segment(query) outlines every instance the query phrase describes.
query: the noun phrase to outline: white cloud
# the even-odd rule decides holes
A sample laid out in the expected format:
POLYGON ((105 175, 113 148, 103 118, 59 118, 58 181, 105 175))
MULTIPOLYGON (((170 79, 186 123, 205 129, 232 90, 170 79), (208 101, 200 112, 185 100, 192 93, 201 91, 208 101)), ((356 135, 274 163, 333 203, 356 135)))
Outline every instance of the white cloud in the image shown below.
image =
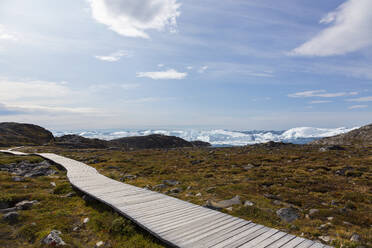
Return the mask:
POLYGON ((324 18, 320 20, 320 24, 332 24, 309 41, 292 51, 292 54, 296 55, 313 56, 323 56, 340 55, 359 50, 372 45, 372 34, 371 30, 372 22, 372 17, 371 13, 372 5, 372 0, 348 0, 337 8, 334 12, 328 13, 324 18))
POLYGON ((369 106, 367 105, 354 105, 347 108, 350 109, 359 109, 366 108, 369 106))
POLYGON ((17 41, 19 40, 19 35, 13 32, 8 31, 3 25, 0 25, 0 40, 17 41))
POLYGON ((363 97, 351 99, 346 100, 348 101, 353 102, 368 102, 372 101, 372 96, 367 96, 369 97, 363 97))
POLYGON ((203 66, 197 71, 200 73, 204 73, 208 68, 208 66, 203 66))
POLYGON ((173 69, 170 69, 165 71, 149 72, 141 72, 137 73, 137 77, 141 77, 150 78, 155 80, 164 79, 176 79, 178 80, 186 78, 187 74, 188 73, 183 72, 179 72, 173 69))
POLYGON ((23 99, 36 98, 52 98, 64 96, 68 95, 72 92, 68 89, 64 83, 51 82, 43 81, 17 81, 1 80, 0 78, 0 101, 7 101, 23 99))
POLYGON ((129 57, 129 56, 128 52, 121 50, 116 52, 115 52, 105 56, 95 56, 95 58, 96 58, 103 61, 110 62, 116 62, 120 60, 122 56, 123 57, 129 57))
POLYGON ((158 64, 158 67, 164 67, 164 64, 158 64))
POLYGON ((188 70, 192 70, 193 68, 193 66, 187 66, 186 69, 188 70))
POLYGON ((350 95, 354 95, 355 93, 356 92, 351 92, 349 93, 345 92, 331 93, 327 93, 327 91, 323 90, 313 90, 311 91, 307 91, 299 92, 287 95, 290 97, 294 98, 317 97, 329 98, 345 96, 350 95))
POLYGON ((176 32, 177 24, 177 18, 180 14, 179 10, 180 6, 177 0, 96 0, 88 0, 89 4, 90 4, 93 18, 98 22, 107 25, 112 30, 123 36, 134 37, 149 38, 149 35, 145 32, 148 30, 156 30, 160 31, 165 29, 167 27, 172 32, 176 32))
POLYGON ((311 101, 310 104, 321 104, 326 103, 330 103, 333 101, 323 100, 314 100, 316 101, 311 101))
POLYGON ((41 112, 53 113, 58 112, 67 113, 88 114, 98 113, 97 112, 97 110, 93 108, 70 107, 52 106, 39 105, 21 104, 13 104, 11 105, 5 105, 7 109, 16 111, 24 113, 29 113, 36 112, 40 113, 41 112))

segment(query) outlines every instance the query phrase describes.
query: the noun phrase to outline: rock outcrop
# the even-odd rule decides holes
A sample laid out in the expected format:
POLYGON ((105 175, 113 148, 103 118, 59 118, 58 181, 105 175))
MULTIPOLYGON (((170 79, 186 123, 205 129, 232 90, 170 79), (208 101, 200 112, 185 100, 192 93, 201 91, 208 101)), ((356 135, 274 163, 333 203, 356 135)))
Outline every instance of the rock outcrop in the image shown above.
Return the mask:
POLYGON ((333 146, 336 145, 372 145, 372 124, 370 124, 357 129, 353 130, 347 133, 325 138, 311 142, 310 144, 321 145, 333 146))
POLYGON ((25 124, 10 122, 0 123, 0 147, 18 146, 27 145, 41 145, 49 143, 54 141, 54 137, 51 132, 39 126, 31 124, 25 124))

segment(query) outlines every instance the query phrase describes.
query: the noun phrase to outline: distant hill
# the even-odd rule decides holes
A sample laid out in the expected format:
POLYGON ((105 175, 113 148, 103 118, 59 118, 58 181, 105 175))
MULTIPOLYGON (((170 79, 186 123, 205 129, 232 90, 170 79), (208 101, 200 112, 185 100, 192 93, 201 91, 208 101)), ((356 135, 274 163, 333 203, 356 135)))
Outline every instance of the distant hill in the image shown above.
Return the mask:
POLYGON ((370 124, 357 129, 356 129, 346 133, 330 137, 325 138, 311 142, 310 144, 325 145, 372 145, 372 124, 370 124))
POLYGON ((195 146, 190 142, 178 137, 173 136, 169 136, 157 134, 151 134, 153 135, 143 136, 127 137, 116 139, 109 141, 112 146, 114 146, 131 149, 141 149, 162 148, 166 148, 189 147, 195 146))
POLYGON ((0 146, 5 147, 9 146, 30 145, 42 145, 47 143, 54 142, 54 138, 53 134, 49 131, 39 126, 31 124, 25 124, 10 122, 0 123, 0 146))

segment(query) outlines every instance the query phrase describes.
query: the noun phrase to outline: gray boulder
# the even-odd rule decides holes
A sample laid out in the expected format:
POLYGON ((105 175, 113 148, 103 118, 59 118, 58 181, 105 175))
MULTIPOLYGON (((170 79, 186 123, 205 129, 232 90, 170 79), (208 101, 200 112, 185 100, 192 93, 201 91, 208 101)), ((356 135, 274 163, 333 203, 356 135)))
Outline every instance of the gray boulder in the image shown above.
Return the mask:
POLYGON ((216 202, 212 200, 208 200, 206 204, 206 207, 213 209, 221 209, 228 208, 234 205, 240 205, 241 203, 240 197, 238 195, 232 198, 232 199, 216 202))
POLYGON ((63 239, 59 236, 62 234, 60 231, 56 230, 52 230, 48 235, 41 240, 41 243, 44 244, 51 246, 63 246, 67 244, 62 240, 63 239))
POLYGON ((291 207, 289 208, 283 208, 279 209, 276 213, 279 218, 283 221, 288 222, 290 223, 299 218, 299 214, 297 209, 291 207))
POLYGON ((27 210, 31 209, 33 205, 37 203, 39 201, 33 200, 35 201, 29 201, 25 200, 23 201, 22 201, 16 204, 16 208, 20 210, 27 210))

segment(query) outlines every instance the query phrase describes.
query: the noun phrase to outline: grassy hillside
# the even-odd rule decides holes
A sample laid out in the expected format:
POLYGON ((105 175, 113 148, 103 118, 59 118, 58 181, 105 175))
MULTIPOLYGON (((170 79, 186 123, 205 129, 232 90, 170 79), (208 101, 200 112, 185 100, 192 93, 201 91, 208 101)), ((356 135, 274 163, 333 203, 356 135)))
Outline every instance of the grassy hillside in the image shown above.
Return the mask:
MULTIPOLYGON (((59 173, 52 176, 44 176, 32 178, 27 178, 22 182, 14 182, 12 175, 6 172, 0 172, 0 203, 7 204, 11 207, 18 202, 25 200, 35 200, 39 201, 30 210, 18 210, 19 216, 18 221, 14 223, 9 223, 3 220, 0 221, 0 243, 2 248, 33 247, 44 247, 40 241, 53 230, 58 230, 62 232, 61 237, 68 247, 94 247, 97 242, 102 241, 106 244, 101 247, 136 247, 140 248, 147 247, 164 247, 150 236, 134 226, 130 221, 126 220, 105 206, 97 202, 89 200, 85 201, 80 193, 73 190, 68 182, 64 172, 54 167, 59 173), (90 218, 87 223, 83 224, 84 218, 90 218), (50 185, 53 181, 57 187, 50 185)), ((7 164, 20 162, 26 160, 34 164, 43 160, 38 157, 19 157, 8 155, 0 154, 0 166, 7 164)))

